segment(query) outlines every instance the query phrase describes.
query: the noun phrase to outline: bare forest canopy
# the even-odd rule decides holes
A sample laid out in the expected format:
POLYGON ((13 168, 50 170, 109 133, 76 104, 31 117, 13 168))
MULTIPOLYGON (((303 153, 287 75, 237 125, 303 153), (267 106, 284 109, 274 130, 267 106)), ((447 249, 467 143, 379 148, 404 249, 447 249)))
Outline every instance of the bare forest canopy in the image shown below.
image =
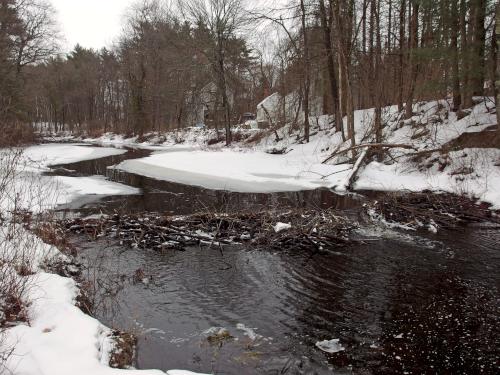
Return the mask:
MULTIPOLYGON (((381 107, 396 104, 408 119, 412 116, 412 103, 421 100, 451 97, 456 111, 471 107, 473 96, 496 96, 498 76, 497 41, 495 29, 498 6, 495 0, 291 0, 279 6, 246 0, 179 0, 177 4, 158 1, 140 1, 131 10, 121 36, 113 48, 98 50, 86 49, 77 45, 67 56, 59 53, 54 11, 46 0, 0 0, 0 124, 3 136, 43 124, 53 131, 69 131, 94 135, 109 131, 141 135, 150 131, 166 131, 202 123, 225 130, 226 143, 231 143, 231 126, 240 122, 244 113, 255 113, 258 103, 273 93, 298 98, 305 141, 309 138, 309 114, 320 112, 334 115, 336 128, 354 143, 354 110, 375 107, 376 142, 380 142, 382 125, 381 107), (251 30, 259 32, 273 47, 270 52, 259 47, 251 30), (347 118, 345 130, 341 118, 347 118)), ((278 126, 287 121, 285 104, 278 126)))

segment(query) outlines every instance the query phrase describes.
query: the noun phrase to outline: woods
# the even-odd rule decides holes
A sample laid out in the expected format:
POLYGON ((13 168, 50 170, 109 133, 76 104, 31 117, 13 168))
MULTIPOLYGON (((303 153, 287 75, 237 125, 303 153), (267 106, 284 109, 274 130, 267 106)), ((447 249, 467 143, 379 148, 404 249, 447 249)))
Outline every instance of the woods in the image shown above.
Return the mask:
POLYGON ((278 93, 282 102, 281 124, 293 122, 302 127, 304 140, 308 142, 310 116, 329 114, 334 116, 334 125, 354 147, 354 110, 375 107, 373 141, 381 143, 382 107, 397 104, 406 119, 412 119, 414 102, 448 97, 452 100, 454 112, 470 108, 475 96, 495 96, 495 84, 497 80, 496 5, 493 0, 400 0, 306 0, 288 1, 278 6, 251 4, 237 0, 192 0, 175 3, 156 0, 139 2, 129 10, 123 33, 112 47, 95 50, 76 45, 68 55, 57 49, 57 35, 51 6, 43 0, 3 0, 0 4, 1 30, 1 121, 4 128, 35 125, 37 130, 66 131, 96 135, 105 132, 140 135, 153 131, 167 131, 201 124, 223 130, 226 144, 231 144, 231 128, 239 123, 244 113, 254 113, 258 103, 273 93, 278 93))

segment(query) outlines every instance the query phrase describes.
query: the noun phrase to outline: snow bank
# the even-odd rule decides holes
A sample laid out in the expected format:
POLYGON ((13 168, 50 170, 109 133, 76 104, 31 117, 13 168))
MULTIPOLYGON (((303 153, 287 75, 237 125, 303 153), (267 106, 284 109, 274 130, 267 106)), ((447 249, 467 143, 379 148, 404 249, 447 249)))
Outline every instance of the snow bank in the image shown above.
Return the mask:
MULTIPOLYGON (((500 149, 465 149, 463 150, 449 153, 449 165, 440 170, 437 165, 423 171, 408 165, 386 165, 375 162, 370 163, 361 174, 355 185, 356 189, 364 190, 369 189, 373 190, 392 191, 402 190, 415 191, 441 191, 459 194, 468 195, 493 204, 493 209, 500 209, 500 168, 494 165, 495 161, 500 159, 500 149), (465 174, 460 173, 462 170, 465 174)), ((429 158, 438 157, 437 153, 429 158)))
POLYGON ((215 129, 208 129, 193 127, 162 133, 147 133, 141 140, 138 136, 128 137, 119 134, 107 133, 97 138, 78 138, 77 140, 87 143, 103 145, 124 146, 155 150, 167 147, 172 148, 184 148, 188 149, 195 148, 199 149, 202 145, 206 145, 208 141, 217 138, 217 134, 215 129))

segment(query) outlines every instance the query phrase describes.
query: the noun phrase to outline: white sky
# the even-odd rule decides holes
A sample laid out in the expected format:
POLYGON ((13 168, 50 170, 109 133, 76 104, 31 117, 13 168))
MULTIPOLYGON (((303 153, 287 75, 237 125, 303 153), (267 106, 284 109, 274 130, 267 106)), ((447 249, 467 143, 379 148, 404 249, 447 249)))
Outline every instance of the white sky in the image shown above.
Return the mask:
POLYGON ((120 34, 122 27, 123 16, 128 7, 135 2, 133 0, 50 0, 58 12, 57 16, 62 34, 65 37, 64 50, 68 51, 72 49, 76 43, 88 48, 99 48, 110 45, 120 34))

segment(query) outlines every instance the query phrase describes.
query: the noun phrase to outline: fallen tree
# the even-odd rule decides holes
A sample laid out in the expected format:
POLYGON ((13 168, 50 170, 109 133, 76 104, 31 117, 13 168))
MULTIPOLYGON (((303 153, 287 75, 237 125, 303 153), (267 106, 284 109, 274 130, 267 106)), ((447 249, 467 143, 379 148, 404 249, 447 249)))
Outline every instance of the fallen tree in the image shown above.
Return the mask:
POLYGON ((363 144, 353 146, 343 150, 337 151, 332 154, 321 163, 325 164, 333 159, 334 157, 345 154, 351 151, 354 151, 361 148, 367 148, 365 149, 375 148, 384 149, 390 148, 394 148, 411 149, 415 151, 419 151, 416 147, 406 144, 397 144, 377 143, 369 143, 363 144))

